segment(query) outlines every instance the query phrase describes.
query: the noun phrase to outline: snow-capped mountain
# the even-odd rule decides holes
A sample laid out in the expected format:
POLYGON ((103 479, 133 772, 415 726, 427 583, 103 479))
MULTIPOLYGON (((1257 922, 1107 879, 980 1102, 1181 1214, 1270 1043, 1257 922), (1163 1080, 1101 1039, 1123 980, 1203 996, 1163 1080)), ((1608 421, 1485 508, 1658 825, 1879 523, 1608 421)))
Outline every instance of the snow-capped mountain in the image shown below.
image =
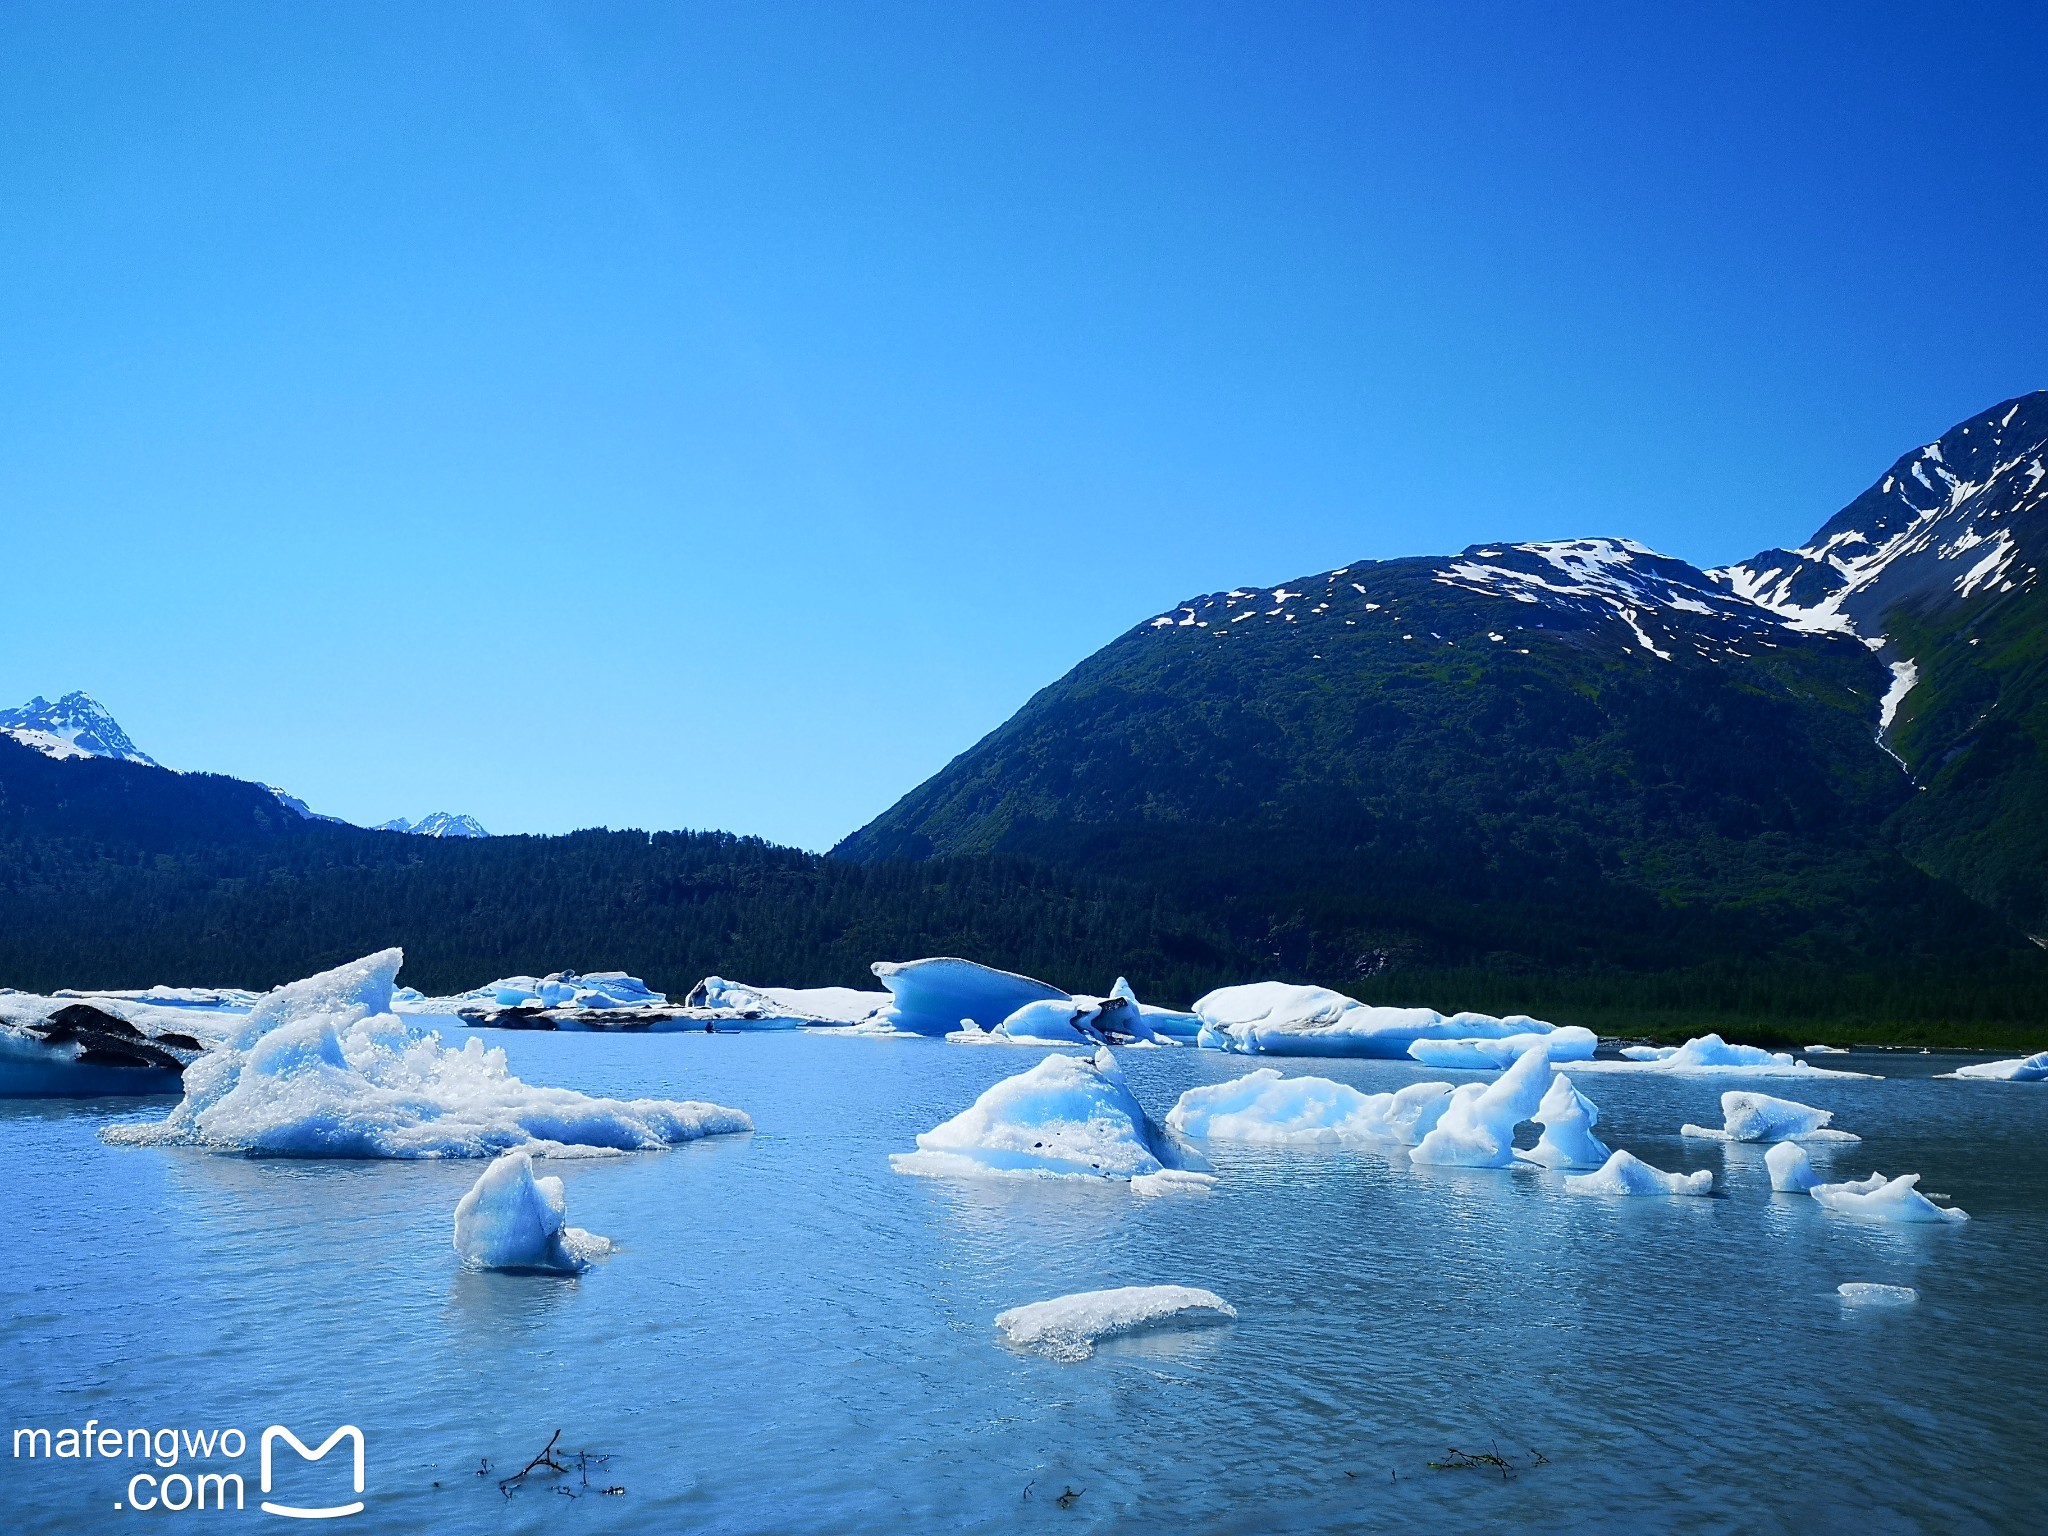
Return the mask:
POLYGON ((1777 613, 1798 628, 1848 632, 1873 643, 1883 638, 1886 614, 1905 603, 1936 611, 1981 594, 2002 594, 2033 586, 2048 545, 2048 390, 2005 401, 1897 461, 1883 478, 1826 523, 1808 544, 1795 549, 1772 549, 1709 574, 1718 584, 1777 613))
POLYGON ((99 703, 82 691, 72 691, 53 703, 39 696, 19 708, 0 710, 0 731, 54 758, 99 757, 159 766, 152 757, 140 751, 116 721, 99 703))
POLYGON ((491 835, 474 817, 438 811, 411 823, 401 816, 378 825, 371 830, 398 832, 440 838, 483 838, 491 835))

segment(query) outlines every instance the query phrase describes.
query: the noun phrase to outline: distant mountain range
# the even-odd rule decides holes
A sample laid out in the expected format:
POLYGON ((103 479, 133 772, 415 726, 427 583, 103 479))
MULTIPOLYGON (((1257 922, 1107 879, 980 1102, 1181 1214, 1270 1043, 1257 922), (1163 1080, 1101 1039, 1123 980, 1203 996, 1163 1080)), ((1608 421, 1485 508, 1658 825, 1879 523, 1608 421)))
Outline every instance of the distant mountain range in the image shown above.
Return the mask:
MULTIPOLYGON (((55 759, 101 758, 160 767, 155 759, 140 751, 107 710, 87 693, 72 691, 53 704, 39 696, 19 708, 0 711, 0 733, 55 759)), ((393 831, 433 837, 486 837, 490 835, 474 817, 439 810, 413 823, 401 817, 379 824, 370 830, 393 831)), ((303 819, 345 824, 344 819, 316 812, 303 800, 279 786, 261 786, 281 804, 303 819)))
POLYGON ((1066 965, 1122 970, 1162 1000, 1252 974, 1324 982, 1372 999, 1536 1012, 1605 1026, 1838 1019, 1928 1039, 2048 1021, 2048 636, 2038 571, 2048 533, 2048 393, 1994 406, 1905 457, 1804 544, 1707 571, 1621 538, 1477 545, 1453 556, 1357 562, 1277 585, 1211 592, 1149 617, 1081 663, 825 859, 716 833, 488 839, 472 819, 444 813, 379 829, 425 834, 409 845, 320 817, 282 790, 160 769, 84 694, 0 715, 0 779, 0 979, 115 986, 179 979, 250 985, 396 941, 433 986, 565 966, 628 968, 672 991, 693 984, 692 968, 794 985, 860 983, 865 960, 952 950, 1075 985, 1107 985, 1066 965))

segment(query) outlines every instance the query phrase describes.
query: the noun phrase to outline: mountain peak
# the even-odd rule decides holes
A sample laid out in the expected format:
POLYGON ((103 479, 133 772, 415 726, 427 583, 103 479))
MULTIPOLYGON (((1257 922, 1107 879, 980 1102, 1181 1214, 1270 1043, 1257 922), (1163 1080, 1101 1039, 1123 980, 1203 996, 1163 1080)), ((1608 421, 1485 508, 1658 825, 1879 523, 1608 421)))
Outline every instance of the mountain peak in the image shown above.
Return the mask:
POLYGON ((54 758, 100 757, 160 767, 153 758, 140 751, 112 716, 91 695, 74 690, 53 703, 40 696, 19 707, 0 711, 0 731, 54 758))
POLYGON ((403 816, 375 826, 372 830, 397 832, 441 838, 484 838, 491 835, 473 816, 437 811, 415 822, 408 822, 403 816))

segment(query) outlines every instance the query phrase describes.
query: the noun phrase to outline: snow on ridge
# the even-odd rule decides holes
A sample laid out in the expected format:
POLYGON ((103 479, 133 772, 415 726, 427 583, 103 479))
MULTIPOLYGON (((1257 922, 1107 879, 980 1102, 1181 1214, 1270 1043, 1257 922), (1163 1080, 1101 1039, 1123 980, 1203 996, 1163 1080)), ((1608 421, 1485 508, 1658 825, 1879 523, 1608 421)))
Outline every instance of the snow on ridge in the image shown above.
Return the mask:
POLYGON ((156 760, 139 750, 113 717, 91 695, 74 690, 53 703, 38 695, 23 706, 0 711, 0 731, 52 758, 99 757, 160 767, 156 760))
POLYGON ((415 835, 448 838, 483 838, 491 835, 473 816, 437 811, 414 822, 409 822, 402 816, 380 824, 370 830, 399 832, 415 835))

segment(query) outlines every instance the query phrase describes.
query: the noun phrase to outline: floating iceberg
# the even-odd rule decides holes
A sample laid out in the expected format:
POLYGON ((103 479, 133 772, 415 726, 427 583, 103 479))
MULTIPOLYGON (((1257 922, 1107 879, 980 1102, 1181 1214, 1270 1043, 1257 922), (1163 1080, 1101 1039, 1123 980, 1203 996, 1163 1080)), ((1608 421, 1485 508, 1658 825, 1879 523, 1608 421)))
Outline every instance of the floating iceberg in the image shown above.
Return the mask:
POLYGON ((1814 1055, 1844 1055, 1849 1054, 1848 1049, 1821 1043, 1814 1043, 1803 1048, 1805 1054, 1814 1055))
POLYGON ((1167 1127, 1176 1134, 1207 1140, 1295 1146, 1353 1146, 1390 1140, 1411 1145, 1431 1128, 1449 1100, 1451 1084, 1417 1083, 1392 1093, 1366 1094, 1345 1084, 1314 1076, 1286 1077, 1274 1068, 1263 1068, 1224 1083, 1186 1090, 1166 1118, 1167 1127))
POLYGON ((1612 1152, 1591 1130, 1598 1120, 1598 1108, 1576 1090, 1568 1076, 1560 1074, 1552 1079, 1532 1119, 1544 1129, 1535 1147, 1515 1152, 1517 1159, 1553 1169, 1600 1168, 1609 1161, 1612 1152))
POLYGON ((1134 1195, 1158 1197, 1176 1194, 1204 1194, 1212 1191, 1217 1182, 1215 1174, 1191 1169, 1167 1168, 1157 1173, 1136 1175, 1130 1181, 1130 1190, 1134 1195))
POLYGON ((1194 1043, 1198 1038, 1202 1022, 1199 1016, 1193 1013, 1140 1002, 1127 979, 1119 976, 1109 995, 1125 999, 1137 1009, 1154 1036, 1186 1044, 1194 1043))
POLYGON ((1845 1303, 1856 1304, 1897 1305, 1917 1302, 1919 1294, 1914 1287, 1865 1282, 1845 1282, 1837 1286, 1837 1293, 1845 1303))
POLYGON ((0 1026, 0 1097, 80 1097, 175 1094, 181 1090, 183 1059, 119 1019, 79 1004, 21 1027, 0 1026), (94 1016, 94 1025, 61 1016, 74 1010, 94 1016))
POLYGON ((562 1181, 555 1177, 535 1178, 529 1153, 515 1150, 496 1159, 458 1203, 454 1217, 453 1247, 465 1264, 475 1268, 560 1273, 578 1273, 613 1249, 609 1240, 565 1225, 566 1201, 562 1181))
POLYGON ((891 1164, 898 1172, 931 1176, 1071 1177, 1127 1180, 1171 1167, 1201 1171, 1198 1160, 1153 1130, 1108 1047, 1090 1057, 1055 1054, 989 1088, 967 1110, 916 1138, 918 1151, 891 1155, 891 1164))
POLYGON ((1810 1190, 1812 1197, 1828 1209, 1861 1219, 1897 1223, 1957 1222, 1969 1219, 1961 1208, 1937 1206, 1915 1188, 1921 1175, 1909 1174, 1889 1179, 1875 1172, 1864 1180, 1818 1184, 1810 1190))
POLYGON ((1810 1191, 1823 1181, 1813 1168, 1809 1155, 1803 1146, 1794 1141, 1780 1141, 1771 1146, 1764 1159, 1775 1193, 1801 1193, 1810 1191))
POLYGON ((518 1148, 544 1152, 568 1145, 626 1150, 668 1146, 708 1135, 752 1130, 751 1120, 739 1111, 701 1102, 594 1098, 564 1089, 530 1086, 509 1073, 504 1053, 472 1038, 456 1051, 391 1014, 391 995, 402 952, 393 948, 268 993, 223 1042, 186 1068, 183 1098, 163 1123, 113 1125, 103 1133, 108 1141, 130 1144, 190 1144, 263 1155, 384 1158, 482 1157, 518 1148))
POLYGON ((1861 1139, 1853 1133, 1829 1128, 1833 1112, 1794 1101, 1748 1091, 1726 1091, 1720 1096, 1725 1125, 1721 1128, 1707 1128, 1688 1123, 1681 1127, 1682 1136, 1744 1142, 1776 1142, 1800 1140, 1853 1142, 1861 1139))
POLYGON ((1941 1076, 1952 1079, 2021 1082, 2048 1080, 2048 1050, 2028 1057, 1969 1064, 1941 1076))
POLYGON ((966 1020, 985 1030, 993 1030, 1027 1003, 1044 1000, 1067 1001, 1070 995, 1046 983, 955 957, 940 957, 901 962, 875 962, 871 968, 894 998, 888 1017, 900 1030, 940 1037, 958 1030, 966 1020))
POLYGON ((1494 1168, 1511 1166, 1517 1158, 1513 1140, 1515 1128, 1538 1113, 1549 1088, 1552 1072, 1546 1053, 1534 1049, 1523 1054, 1491 1084, 1468 1083, 1453 1090, 1433 1126, 1410 1151, 1411 1159, 1418 1164, 1494 1168))
POLYGON ((1464 1012, 1447 1018, 1427 1008, 1372 1007, 1326 988, 1266 982, 1220 988, 1197 1000, 1194 1010, 1202 1022, 1198 1043, 1208 1048, 1253 1054, 1388 1058, 1406 1056, 1412 1043, 1421 1039, 1461 1041, 1553 1032, 1550 1024, 1520 1015, 1504 1019, 1464 1012))
POLYGON ((1407 1055, 1424 1065, 1437 1068, 1492 1071, 1502 1069, 1532 1049, 1545 1049, 1553 1063, 1592 1059, 1597 1048, 1597 1036, 1581 1026, 1561 1026, 1547 1033, 1531 1032, 1491 1038, 1417 1039, 1408 1044, 1407 1055))
POLYGON ((1568 1176, 1563 1180, 1566 1191, 1573 1194, 1597 1196, 1645 1196, 1668 1195, 1704 1196, 1711 1192, 1713 1179, 1712 1171, 1702 1170, 1691 1173, 1668 1173, 1652 1167, 1626 1151, 1615 1151, 1598 1172, 1568 1176))
POLYGON ((534 1008, 617 1009, 667 1006, 669 998, 624 972, 579 973, 566 970, 543 977, 520 975, 505 977, 463 993, 445 997, 424 997, 410 988, 395 990, 394 999, 402 1013, 456 1014, 485 1009, 534 1008))
POLYGON ((1099 1339, 1148 1329, 1207 1325, 1236 1319, 1236 1309, 1209 1290, 1179 1285, 1128 1286, 1080 1293, 1009 1309, 997 1315, 995 1322, 1013 1346, 1031 1349, 1065 1362, 1087 1359, 1099 1339))
POLYGON ((1582 1063, 1581 1071, 1652 1071, 1684 1076, 1731 1075, 1758 1077, 1800 1077, 1871 1078, 1871 1074, 1816 1067, 1787 1053, 1767 1051, 1757 1047, 1728 1044, 1717 1033, 1709 1033, 1678 1047, 1631 1046, 1623 1048, 1621 1061, 1602 1060, 1582 1063))
POLYGON ((800 988, 750 986, 710 975, 699 982, 686 997, 686 1006, 724 1010, 782 1020, 803 1027, 828 1027, 856 1025, 885 1009, 892 1003, 890 993, 842 987, 800 988))

